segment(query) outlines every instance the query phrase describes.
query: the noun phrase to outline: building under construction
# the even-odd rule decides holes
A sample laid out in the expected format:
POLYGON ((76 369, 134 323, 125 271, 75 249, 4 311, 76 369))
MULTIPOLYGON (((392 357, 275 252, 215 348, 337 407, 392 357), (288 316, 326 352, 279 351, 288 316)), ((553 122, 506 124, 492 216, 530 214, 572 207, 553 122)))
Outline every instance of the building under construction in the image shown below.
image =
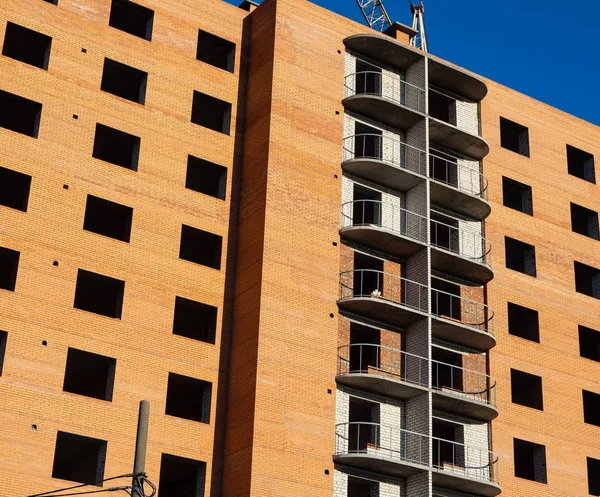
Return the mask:
POLYGON ((391 23, 379 3, 362 5, 370 28, 303 0, 266 0, 259 6, 248 0, 239 7, 215 0, 2 0, 0 8, 0 495, 7 497, 83 495, 93 492, 131 493, 139 402, 150 401, 144 484, 132 493, 160 497, 493 497, 577 497, 600 494, 600 260, 598 218, 600 199, 593 158, 600 155, 599 128, 427 53, 421 6, 413 6, 414 26, 391 23))

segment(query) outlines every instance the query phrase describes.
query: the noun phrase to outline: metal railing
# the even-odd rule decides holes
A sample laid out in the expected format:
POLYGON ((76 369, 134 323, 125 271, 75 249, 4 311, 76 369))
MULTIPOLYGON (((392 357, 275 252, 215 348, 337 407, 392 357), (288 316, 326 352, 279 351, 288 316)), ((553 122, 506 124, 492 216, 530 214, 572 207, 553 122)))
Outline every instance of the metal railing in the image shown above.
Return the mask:
POLYGON ((366 297, 393 303, 412 309, 424 312, 428 312, 428 305, 429 291, 426 285, 403 278, 396 275, 377 270, 365 269, 358 269, 340 273, 340 300, 361 297, 366 297))
POLYGON ((407 144, 393 136, 385 136, 381 134, 369 133, 362 133, 349 136, 344 138, 344 160, 360 158, 378 160, 392 165, 398 168, 407 170, 425 176, 427 175, 427 155, 425 151, 407 144))
POLYGON ((391 203, 385 203, 379 200, 357 200, 348 202, 342 204, 342 228, 350 227, 373 226, 386 229, 399 235, 408 237, 423 243, 427 244, 427 218, 419 214, 407 210, 391 203))
POLYGON ((493 326, 493 320, 494 314, 491 308, 485 304, 452 294, 432 287, 431 292, 431 313, 436 317, 460 323, 461 325, 469 327, 494 335, 493 326))
POLYGON ((361 374, 378 374, 396 381, 400 381, 428 388, 428 363, 431 362, 432 388, 446 391, 488 404, 496 406, 495 380, 486 374, 434 360, 427 359, 401 350, 376 344, 364 343, 358 343, 338 347, 338 375, 361 374))
POLYGON ((428 108, 430 116, 436 119, 449 124, 459 129, 480 137, 478 103, 458 99, 452 95, 434 88, 430 87, 429 90, 428 108))
POLYGON ((381 425, 377 423, 363 422, 351 422, 336 424, 336 435, 335 454, 362 454, 394 460, 400 463, 407 462, 441 470, 463 476, 494 483, 498 482, 498 473, 497 469, 498 459, 494 453, 486 449, 475 447, 414 432, 394 426, 381 425), (430 450, 432 456, 430 465, 429 460, 430 450))
POLYGON ((390 101, 416 110, 421 112, 425 112, 426 98, 425 89, 401 79, 400 75, 389 73, 385 73, 374 71, 362 71, 345 76, 345 97, 361 94, 378 96, 390 101))
POLYGON ((477 232, 462 228, 431 219, 431 230, 430 237, 432 246, 451 252, 466 258, 491 267, 491 244, 477 232))
POLYGON ((429 177, 435 181, 446 184, 471 195, 478 196, 486 200, 488 199, 488 180, 481 172, 477 170, 460 163, 458 158, 452 157, 442 153, 430 150, 429 159, 429 177), (442 154, 452 158, 450 160, 442 157, 442 154))

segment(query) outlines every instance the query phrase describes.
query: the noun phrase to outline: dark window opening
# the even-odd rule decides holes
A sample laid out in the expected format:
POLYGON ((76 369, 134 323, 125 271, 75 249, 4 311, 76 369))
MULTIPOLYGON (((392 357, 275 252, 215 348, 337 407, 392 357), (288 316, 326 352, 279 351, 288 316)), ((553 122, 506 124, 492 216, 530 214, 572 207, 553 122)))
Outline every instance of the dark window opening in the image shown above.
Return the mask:
POLYGON ((42 108, 42 104, 14 94, 0 90, 0 127, 19 133, 35 138, 39 137, 38 136, 42 108))
POLYGON ((368 373, 370 367, 379 368, 380 362, 380 350, 379 346, 380 342, 380 330, 360 325, 356 323, 350 323, 350 342, 349 373, 368 373))
POLYGON ((222 237, 202 230, 185 225, 183 225, 181 235, 180 252, 179 257, 182 259, 215 269, 220 270, 221 265, 222 237))
POLYGON ((114 379, 116 360, 112 358, 72 348, 69 348, 67 358, 65 374, 63 387, 63 391, 69 392, 106 401, 112 401, 114 379))
POLYGON ((535 248, 534 246, 518 240, 507 237, 505 237, 505 249, 506 267, 530 276, 536 277, 536 265, 535 248))
POLYGON ((87 199, 83 229, 92 232, 112 238, 126 242, 130 242, 130 237, 132 221, 133 209, 129 207, 94 196, 88 194, 87 199))
POLYGON ((594 211, 572 203, 570 204, 571 210, 571 215, 572 231, 578 233, 596 240, 600 240, 600 233, 599 228, 598 213, 594 211))
POLYGON ((231 108, 231 104, 227 102, 194 90, 192 107, 191 122, 200 126, 208 128, 221 133, 230 135, 231 108))
POLYGON ((355 93, 359 94, 382 95, 382 69, 367 63, 360 60, 356 60, 356 79, 355 83, 356 87, 355 93))
POLYGON ((123 98, 143 105, 145 101, 147 78, 148 74, 145 72, 124 64, 105 58, 101 86, 101 90, 123 98))
POLYGON ((353 294, 355 297, 362 296, 370 296, 375 292, 379 292, 380 295, 384 293, 383 280, 383 261, 354 251, 354 273, 353 294))
POLYGON ((20 256, 20 252, 10 249, 4 247, 0 247, 0 289, 3 289, 11 291, 15 291, 16 281, 20 256))
POLYGON ((197 59, 211 65, 230 72, 234 72, 235 52, 235 44, 229 41, 202 30, 199 30, 197 52, 197 59))
POLYGON ((140 38, 150 41, 152 37, 152 29, 153 25, 154 11, 143 6, 134 3, 129 0, 112 0, 109 22, 110 26, 133 35, 140 38))
POLYGON ((514 468, 516 477, 543 483, 547 483, 546 468, 546 458, 545 447, 546 446, 514 438, 514 468))
POLYGON ((121 319, 125 282, 114 278, 79 269, 77 279, 74 303, 75 308, 114 318, 121 319))
POLYGON ((600 331, 579 325, 578 329, 579 335, 580 356, 589 359, 600 362, 600 331))
POLYGON ((107 442, 102 440, 92 438, 59 431, 57 435, 53 467, 52 476, 54 478, 77 482, 90 485, 101 486, 104 475, 107 442))
POLYGON ((584 390, 582 390, 583 400, 584 422, 591 425, 600 426, 600 394, 584 390))
POLYGON ((165 414, 176 417, 209 424, 210 416, 212 385, 210 382, 205 381, 173 373, 169 373, 165 414))
POLYGON ((381 192, 364 187, 355 183, 353 190, 353 217, 352 226, 371 225, 381 226, 381 192))
POLYGON ((227 175, 227 168, 211 162, 189 155, 188 156, 186 182, 185 187, 192 190, 223 200, 224 200, 226 195, 227 175))
POLYGON ((177 296, 175 303, 173 334, 209 343, 214 344, 215 340, 217 319, 217 308, 212 306, 177 296))
POLYGON ((436 347, 432 347, 432 371, 433 379, 432 383, 434 388, 443 389, 448 389, 458 391, 463 391, 463 382, 462 355, 458 353, 436 347))
POLYGON ((543 410, 543 401, 542 378, 538 376, 513 369, 511 369, 511 387, 512 401, 513 403, 529 407, 540 410, 543 410))
POLYGON ((569 145, 566 146, 567 152, 568 173, 579 178, 594 184, 596 183, 595 174, 594 156, 587 152, 581 150, 569 145))
POLYGON ((539 323, 538 311, 534 310, 515 304, 508 302, 508 330, 509 334, 539 343, 540 342, 539 323))
POLYGON ((500 116, 500 129, 501 147, 507 149, 524 156, 530 157, 528 128, 504 118, 500 116))
POLYGON ((600 269, 575 261, 574 262, 575 281, 576 291, 580 293, 600 300, 600 269))
POLYGON ((600 460, 587 457, 587 464, 588 486, 588 490, 589 494, 597 496, 600 495, 600 460))
POLYGON ((453 320, 461 321, 461 311, 460 286, 437 278, 432 278, 431 282, 432 286, 431 294, 432 314, 443 317, 449 318, 453 320))
POLYGON ((167 454, 162 454, 159 481, 159 493, 160 497, 205 497, 206 464, 205 462, 167 454))
POLYGON ((8 333, 4 331, 0 331, 0 376, 2 376, 4 361, 7 343, 8 337, 8 333))
POLYGON ((506 177, 502 177, 503 193, 503 205, 510 208, 532 216, 533 214, 532 188, 528 185, 519 182, 506 177))
POLYGON ((456 253, 460 253, 460 249, 459 240, 460 236, 458 220, 447 217, 438 213, 432 212, 430 218, 431 245, 456 253))
POLYGON ((6 168, 0 167, 0 205, 4 206, 25 212, 27 211, 31 182, 31 176, 11 170, 6 168))
POLYGON ((366 480, 366 479, 349 476, 348 478, 347 497, 379 497, 379 483, 375 481, 366 480))
POLYGON ((438 150, 433 150, 429 157, 429 173, 431 178, 449 185, 458 186, 458 159, 447 154, 442 153, 438 150))
POLYGON ((354 153, 356 158, 369 158, 381 160, 382 158, 382 131, 376 128, 357 122, 355 122, 355 130, 354 153))
POLYGON ((131 134, 98 123, 97 122, 92 157, 135 171, 137 171, 140 145, 140 138, 131 134))
POLYGON ((28 64, 42 69, 47 70, 49 61, 52 39, 51 37, 16 24, 8 22, 6 27, 4 43, 2 51, 2 55, 28 64))
POLYGON ((432 422, 433 465, 440 468, 465 467, 465 455, 464 446, 459 443, 464 437, 463 433, 465 428, 462 425, 445 420, 439 419, 433 419, 432 422))
POLYGON ((57 5, 58 4, 58 0, 44 0, 45 2, 50 3, 54 5, 57 5))
POLYGON ((432 117, 444 122, 455 125, 455 113, 454 109, 455 105, 455 100, 448 96, 436 90, 429 88, 429 115, 432 117))
POLYGON ((380 414, 379 413, 380 408, 379 404, 362 399, 351 397, 349 401, 349 415, 348 452, 353 453, 367 452, 369 446, 374 447, 379 447, 379 431, 375 424, 379 423, 380 414))

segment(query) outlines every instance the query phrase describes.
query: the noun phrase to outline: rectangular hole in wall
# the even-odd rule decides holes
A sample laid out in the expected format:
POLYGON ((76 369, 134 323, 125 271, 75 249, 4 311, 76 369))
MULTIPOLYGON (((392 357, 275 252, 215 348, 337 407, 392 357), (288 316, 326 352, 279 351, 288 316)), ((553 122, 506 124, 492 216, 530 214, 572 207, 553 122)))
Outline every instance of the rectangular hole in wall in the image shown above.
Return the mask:
POLYGON ((7 343, 8 339, 8 333, 4 331, 0 331, 0 376, 2 376, 3 369, 7 343))
POLYGON ((199 30, 198 36, 197 55, 197 59, 211 65, 230 72, 234 72, 235 52, 235 44, 229 41, 202 30, 199 30))
POLYGON ((132 221, 133 209, 129 207, 94 196, 88 194, 86 206, 83 229, 92 232, 129 243, 132 221))
POLYGON ((455 100, 452 98, 437 90, 430 88, 429 91, 429 115, 432 117, 444 122, 455 125, 455 118, 453 115, 452 108, 455 104, 455 100))
POLYGON ((575 261, 574 262, 574 268, 576 292, 598 299, 600 299, 600 269, 575 261))
POLYGON ((600 234, 598 217, 598 213, 592 210, 570 202, 572 231, 574 232, 596 240, 600 240, 600 234))
POLYGON ((464 437, 464 425, 441 419, 436 418, 432 420, 433 450, 433 463, 434 467, 451 469, 455 467, 465 468, 465 461, 464 446, 460 444, 464 437))
POLYGON ((582 390, 583 401, 584 421, 585 423, 597 426, 600 426, 600 394, 584 390, 582 390))
POLYGON ((231 104, 206 94, 194 90, 192 107, 191 122, 200 126, 208 128, 221 133, 230 135, 231 108, 231 104))
POLYGON ((379 292, 380 296, 384 294, 383 261, 358 252, 354 252, 354 271, 353 294, 355 297, 360 296, 370 296, 375 292, 379 292))
POLYGON ((356 63, 355 85, 356 85, 355 93, 357 94, 382 95, 382 69, 378 67, 358 59, 357 58, 356 63))
POLYGON ((444 153, 438 150, 432 150, 429 156, 429 174, 431 178, 452 186, 458 186, 458 159, 450 155, 444 153))
POLYGON ((63 387, 63 391, 77 394, 102 400, 112 401, 114 378, 116 364, 116 360, 112 358, 76 349, 70 347, 68 350, 66 366, 63 387))
POLYGON ((152 29, 153 25, 154 11, 143 6, 136 4, 129 0, 112 0, 109 22, 110 26, 133 35, 140 38, 150 41, 152 37, 152 29))
POLYGON ((0 127, 19 133, 35 138, 39 137, 38 136, 42 108, 42 104, 14 94, 0 90, 0 127))
POLYGON ((189 155, 188 157, 186 180, 186 188, 223 200, 224 200, 226 195, 227 175, 227 168, 211 162, 189 155))
POLYGON ((375 447, 379 447, 379 430, 375 429, 373 423, 378 424, 380 419, 380 404, 355 397, 350 397, 349 404, 349 416, 348 451, 351 453, 357 453, 366 452, 369 446, 375 447))
POLYGON ((42 0, 48 3, 50 3, 54 5, 57 5, 58 4, 58 0, 42 0))
POLYGON ((534 310, 509 302, 508 303, 508 331, 510 335, 516 336, 539 343, 540 342, 539 321, 538 311, 534 310))
POLYGON ((461 311, 460 286, 450 282, 433 277, 431 281, 432 288, 431 293, 431 298, 432 314, 460 321, 461 319, 461 311))
POLYGON ((140 138, 134 135, 98 123, 97 122, 92 157, 135 171, 137 171, 140 143, 140 138))
POLYGON ((209 343, 214 344, 215 340, 217 319, 217 308, 213 306, 202 303, 177 296, 175 303, 173 334, 209 343))
POLYGON ((28 64, 42 69, 47 70, 49 61, 52 39, 51 37, 38 32, 10 22, 8 22, 5 33, 5 37, 2 51, 2 55, 28 64))
POLYGON ((205 493, 206 466, 205 462, 162 453, 159 481, 159 493, 160 497, 204 497, 205 493))
POLYGON ((600 495, 600 460, 589 457, 587 457, 587 468, 588 486, 588 490, 589 494, 597 496, 600 495))
POLYGON ((220 270, 221 265, 222 237, 202 230, 185 225, 183 225, 181 234, 180 251, 179 258, 215 269, 220 270))
POLYGON ((534 443, 514 438, 514 469, 516 477, 543 483, 547 483, 546 468, 546 459, 545 446, 540 444, 534 443))
POLYGON ((121 319, 125 282, 117 279, 88 271, 79 269, 77 279, 74 303, 75 308, 114 318, 121 319))
POLYGON ((209 423, 210 419, 210 412, 212 388, 212 384, 206 381, 173 373, 169 373, 165 414, 176 417, 203 423, 209 423))
POLYGON ((534 246, 518 240, 509 237, 505 237, 505 253, 506 267, 515 271, 534 277, 536 277, 536 265, 535 248, 534 246))
POLYGON ((594 184, 596 183, 595 174, 594 156, 592 154, 576 148, 568 144, 566 147, 568 170, 569 174, 594 184))
POLYGON ((347 497, 374 497, 379 496, 379 482, 351 476, 348 476, 348 488, 347 497))
POLYGON ((365 226, 372 225, 381 226, 382 219, 382 196, 381 192, 354 183, 353 190, 353 213, 352 226, 365 226))
POLYGON ((503 205, 510 208, 532 216, 533 214, 532 190, 531 186, 519 182, 506 177, 502 177, 503 193, 503 205))
POLYGON ((20 252, 10 249, 4 247, 0 247, 0 289, 14 291, 15 289, 19 263, 20 256, 20 252))
POLYGON ((380 369, 380 341, 381 330, 361 325, 353 322, 350 325, 350 343, 351 345, 349 353, 349 373, 368 373, 371 367, 380 369), (373 346, 368 345, 373 343, 373 346))
POLYGON ((589 359, 600 362, 600 331, 579 325, 578 328, 579 340, 580 356, 589 359))
POLYGON ((431 244, 439 248, 460 254, 459 224, 458 220, 446 216, 436 212, 431 212, 430 219, 430 224, 431 244))
POLYGON ((101 84, 101 90, 123 98, 143 105, 145 102, 147 79, 148 74, 143 71, 107 58, 105 58, 101 84))
POLYGON ((383 153, 382 130, 367 125, 356 121, 354 123, 355 130, 354 149, 355 158, 364 158, 381 159, 383 153))
POLYGON ((0 167, 0 205, 4 206, 25 212, 27 211, 31 182, 32 177, 28 175, 2 167, 0 167))
POLYGON ((513 403, 529 407, 540 410, 543 410, 543 400, 542 377, 513 369, 511 369, 511 389, 512 401, 513 403))
POLYGON ((89 485, 102 486, 102 482, 104 474, 107 441, 101 440, 59 431, 57 435, 52 475, 55 478, 77 482, 89 485))
POLYGON ((511 121, 500 116, 500 129, 501 147, 512 151, 523 156, 530 157, 529 144, 529 139, 528 128, 517 123, 511 121))
POLYGON ((461 354, 437 347, 432 347, 432 387, 440 389, 449 389, 455 391, 463 391, 463 367, 461 354))

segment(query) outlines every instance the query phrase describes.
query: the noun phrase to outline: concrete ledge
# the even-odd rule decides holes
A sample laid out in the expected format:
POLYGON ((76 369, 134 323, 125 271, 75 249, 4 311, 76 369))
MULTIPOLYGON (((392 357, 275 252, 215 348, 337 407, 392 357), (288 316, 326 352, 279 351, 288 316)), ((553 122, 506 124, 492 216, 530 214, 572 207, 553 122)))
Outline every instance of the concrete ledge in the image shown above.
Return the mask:
POLYGON ((443 146, 444 148, 452 150, 463 156, 476 160, 481 160, 490 152, 489 144, 482 138, 450 124, 431 117, 429 117, 430 138, 430 142, 436 144, 443 146))
POLYGON ((340 229, 340 238, 350 241, 402 258, 406 258, 418 252, 426 247, 426 243, 404 235, 399 232, 390 230, 376 225, 365 225, 361 226, 353 226, 340 229))
POLYGON ((413 126, 426 117, 425 114, 416 110, 381 96, 366 94, 356 94, 344 99, 342 103, 347 110, 356 113, 387 125, 396 129, 405 131, 413 126))
POLYGON ((409 190, 426 180, 425 176, 412 171, 408 168, 402 168, 383 160, 364 158, 356 158, 342 162, 342 168, 344 172, 379 184, 396 190, 404 192, 409 190))

